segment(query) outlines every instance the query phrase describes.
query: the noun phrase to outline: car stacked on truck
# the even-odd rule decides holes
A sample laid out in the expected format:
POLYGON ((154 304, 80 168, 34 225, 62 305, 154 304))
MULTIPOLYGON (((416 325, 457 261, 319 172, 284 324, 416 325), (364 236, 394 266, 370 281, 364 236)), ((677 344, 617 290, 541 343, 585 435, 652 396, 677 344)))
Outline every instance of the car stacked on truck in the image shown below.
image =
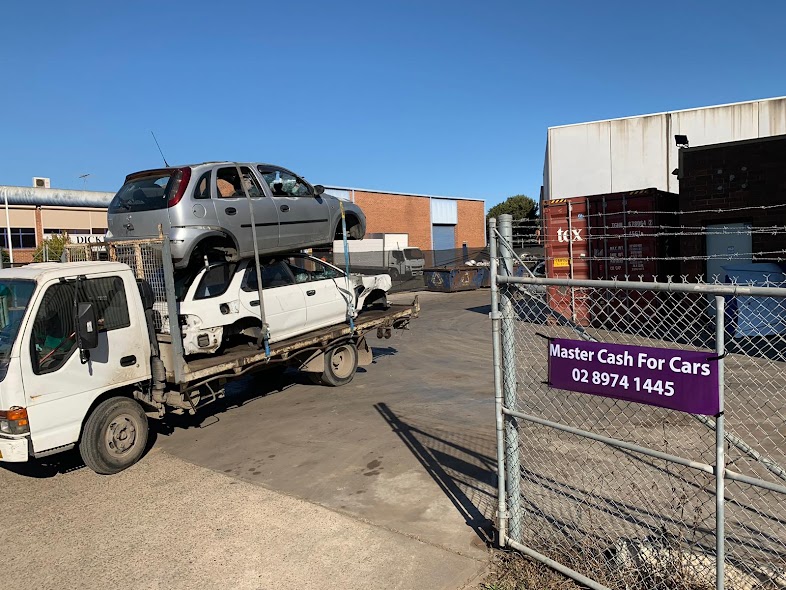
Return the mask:
POLYGON ((154 170, 130 174, 110 206, 107 252, 85 249, 84 256, 109 259, 35 264, 0 271, 0 461, 25 461, 77 447, 87 466, 99 473, 116 473, 139 460, 147 444, 148 418, 160 418, 169 413, 191 413, 223 396, 225 383, 247 373, 291 367, 307 372, 315 382, 335 386, 350 382, 358 366, 371 364, 372 356, 366 334, 389 337, 393 328, 404 328, 419 311, 417 300, 411 305, 387 305, 390 276, 358 277, 300 252, 304 248, 330 243, 339 231, 349 239, 362 239, 366 224, 361 210, 327 196, 288 170, 271 165, 222 162, 154 170))

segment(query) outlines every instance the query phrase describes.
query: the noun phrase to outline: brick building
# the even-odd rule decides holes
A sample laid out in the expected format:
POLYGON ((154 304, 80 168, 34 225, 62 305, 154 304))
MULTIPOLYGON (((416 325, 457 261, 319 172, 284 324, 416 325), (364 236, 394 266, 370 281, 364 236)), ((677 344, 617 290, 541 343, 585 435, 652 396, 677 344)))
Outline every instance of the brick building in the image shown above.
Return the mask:
POLYGON ((367 216, 367 233, 405 233, 409 235, 409 245, 426 250, 443 250, 460 248, 465 244, 470 248, 477 248, 486 246, 485 201, 466 198, 437 196, 342 187, 326 187, 326 193, 357 203, 367 216))
POLYGON ((769 137, 680 149, 679 172, 680 194, 679 199, 680 223, 684 228, 680 243, 681 257, 708 257, 708 259, 684 260, 683 273, 691 275, 703 274, 711 279, 714 274, 724 278, 723 265, 741 262, 784 262, 786 254, 774 252, 786 250, 786 135, 769 137), (777 228, 777 232, 761 231, 765 228, 777 228))

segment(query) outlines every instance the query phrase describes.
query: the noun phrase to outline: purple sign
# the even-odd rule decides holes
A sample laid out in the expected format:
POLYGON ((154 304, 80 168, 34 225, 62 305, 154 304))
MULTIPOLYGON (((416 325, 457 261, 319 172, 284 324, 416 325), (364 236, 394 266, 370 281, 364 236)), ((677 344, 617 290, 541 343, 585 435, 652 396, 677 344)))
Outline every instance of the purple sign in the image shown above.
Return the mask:
POLYGON ((555 338, 548 341, 549 366, 549 385, 554 388, 585 393, 668 408, 689 413, 709 415, 717 415, 719 411, 719 386, 716 360, 709 360, 714 353, 592 342, 555 338))

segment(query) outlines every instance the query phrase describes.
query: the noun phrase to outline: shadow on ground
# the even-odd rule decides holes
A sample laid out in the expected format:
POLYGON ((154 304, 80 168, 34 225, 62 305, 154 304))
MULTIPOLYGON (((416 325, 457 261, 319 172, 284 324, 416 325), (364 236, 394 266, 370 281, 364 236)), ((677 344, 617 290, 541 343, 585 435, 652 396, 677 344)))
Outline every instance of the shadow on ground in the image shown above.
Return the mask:
POLYGON ((494 457, 495 443, 494 439, 483 434, 470 433, 458 427, 449 429, 442 426, 424 424, 422 419, 403 418, 384 403, 377 403, 374 407, 442 490, 483 543, 493 544, 493 517, 496 510, 496 461, 494 457))

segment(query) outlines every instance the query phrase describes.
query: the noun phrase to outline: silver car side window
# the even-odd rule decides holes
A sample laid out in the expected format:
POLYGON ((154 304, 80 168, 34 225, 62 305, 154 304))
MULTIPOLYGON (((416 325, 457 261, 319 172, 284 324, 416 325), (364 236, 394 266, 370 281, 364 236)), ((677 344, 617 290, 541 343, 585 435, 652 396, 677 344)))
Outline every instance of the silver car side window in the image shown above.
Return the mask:
POLYGON ((251 170, 248 167, 244 166, 240 168, 240 176, 236 167, 225 167, 217 169, 216 178, 216 192, 219 197, 224 198, 234 198, 245 197, 244 186, 250 197, 263 197, 264 195, 259 184, 251 170))
POLYGON ((209 199, 212 197, 211 192, 211 181, 210 177, 211 175, 211 171, 208 171, 201 176, 195 185, 193 197, 196 199, 209 199))
POLYGON ((269 187, 273 196, 282 197, 294 197, 311 196, 312 192, 307 183, 295 175, 287 171, 259 166, 258 169, 262 177, 269 187))

